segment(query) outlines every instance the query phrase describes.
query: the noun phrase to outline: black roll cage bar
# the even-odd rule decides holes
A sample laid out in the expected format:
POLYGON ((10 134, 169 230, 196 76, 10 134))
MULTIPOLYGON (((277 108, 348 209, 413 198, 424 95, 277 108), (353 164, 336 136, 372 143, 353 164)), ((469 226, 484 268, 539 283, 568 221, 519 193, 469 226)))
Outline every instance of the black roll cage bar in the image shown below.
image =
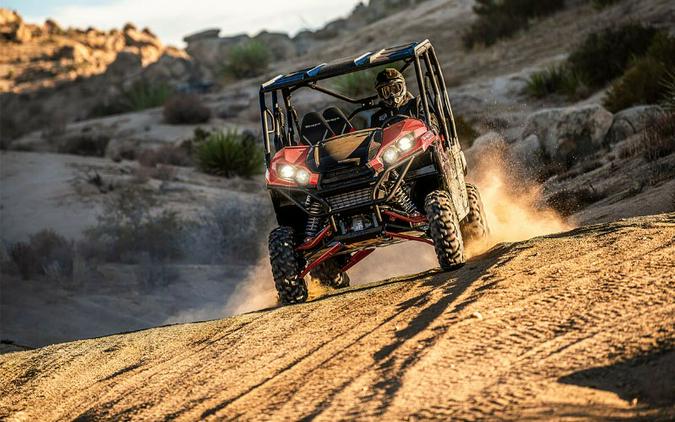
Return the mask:
MULTIPOLYGON (((404 65, 399 69, 402 73, 412 64, 415 70, 416 79, 424 113, 423 120, 429 128, 431 114, 438 116, 439 130, 441 135, 452 144, 458 144, 456 127, 441 67, 433 47, 429 40, 414 45, 414 54, 410 57, 399 57, 389 60, 377 60, 360 67, 334 71, 311 76, 294 84, 271 89, 264 84, 259 91, 265 162, 268 168, 271 160, 272 148, 270 135, 273 135, 274 148, 278 150, 295 142, 295 134, 300 132, 299 116, 292 104, 292 95, 297 89, 310 88, 349 103, 362 105, 349 114, 349 120, 360 112, 377 107, 377 96, 354 99, 318 84, 319 81, 384 65, 403 61, 404 65), (268 109, 266 101, 267 94, 271 94, 272 107, 268 109), (284 111, 279 103, 279 92, 283 100, 284 111), (423 63, 427 73, 423 72, 423 63)), ((316 69, 321 69, 322 64, 305 73, 309 75, 316 69)))

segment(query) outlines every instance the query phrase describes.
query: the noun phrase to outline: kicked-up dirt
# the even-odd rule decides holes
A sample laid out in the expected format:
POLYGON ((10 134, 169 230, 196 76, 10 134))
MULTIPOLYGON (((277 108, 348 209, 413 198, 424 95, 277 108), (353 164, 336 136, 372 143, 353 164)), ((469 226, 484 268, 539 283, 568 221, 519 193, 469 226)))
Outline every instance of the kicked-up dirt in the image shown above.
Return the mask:
POLYGON ((167 419, 344 419, 513 419, 595 419, 638 418, 672 420, 675 416, 675 213, 583 227, 518 243, 502 244, 471 260, 461 269, 451 273, 430 272, 340 291, 306 304, 261 311, 215 321, 171 326, 113 336, 54 345, 31 351, 10 353, 0 356, 0 419, 14 420, 167 419))

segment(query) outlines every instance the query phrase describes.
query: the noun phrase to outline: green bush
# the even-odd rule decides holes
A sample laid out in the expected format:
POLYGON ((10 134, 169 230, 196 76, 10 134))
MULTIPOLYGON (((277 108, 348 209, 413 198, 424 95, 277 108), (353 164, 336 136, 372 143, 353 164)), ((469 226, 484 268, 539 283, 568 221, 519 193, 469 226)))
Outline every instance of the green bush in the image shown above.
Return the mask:
POLYGON ((236 78, 241 79, 258 76, 264 73, 271 60, 271 55, 267 46, 260 42, 255 40, 250 41, 232 47, 229 53, 228 63, 225 69, 227 74, 236 78))
POLYGON ((644 55, 647 51, 657 32, 655 28, 632 23, 624 25, 617 28, 607 28, 601 31, 588 35, 579 47, 569 56, 568 61, 570 68, 582 77, 585 83, 592 88, 601 88, 609 82, 622 74, 627 66, 634 57, 644 55))
POLYGON ((564 8, 565 0, 477 0, 474 11, 479 17, 462 37, 465 46, 468 50, 479 43, 488 46, 495 43, 500 39, 509 37, 523 29, 527 29, 530 19, 550 15, 564 8))
POLYGON ((260 173, 262 169, 263 157, 262 149, 258 146, 254 137, 241 134, 235 130, 229 130, 225 132, 216 132, 209 135, 205 140, 196 143, 193 147, 195 151, 195 157, 198 167, 206 173, 227 177, 232 177, 236 176, 247 177, 260 173))
POLYGON ((645 55, 634 60, 630 66, 621 77, 612 83, 603 102, 606 108, 614 112, 636 105, 662 103, 667 107, 669 102, 673 102, 672 87, 672 76, 669 70, 675 66, 675 38, 671 37, 665 33, 661 32, 654 36, 650 46, 645 55))
POLYGON ((604 106, 610 111, 617 112, 635 105, 644 104, 653 104, 658 102, 662 97, 664 91, 659 82, 665 75, 667 71, 664 64, 651 57, 644 57, 637 60, 626 72, 621 78, 612 84, 603 101, 604 106))
POLYGON ((533 73, 528 79, 527 84, 525 89, 526 93, 534 97, 539 98, 545 97, 552 94, 561 94, 571 98, 576 97, 578 91, 582 83, 576 73, 569 69, 565 64, 556 66, 552 66, 542 71, 533 73))
POLYGON ((376 95, 376 91, 375 87, 377 74, 385 68, 385 66, 379 66, 377 67, 361 71, 347 74, 334 78, 330 79, 330 83, 331 87, 340 93, 353 98, 359 98, 372 95, 376 95))
POLYGON ((162 106, 168 98, 172 95, 173 91, 169 85, 162 83, 155 83, 142 79, 135 82, 130 86, 122 91, 118 96, 112 99, 101 101, 94 106, 90 113, 92 117, 97 117, 124 113, 162 106))

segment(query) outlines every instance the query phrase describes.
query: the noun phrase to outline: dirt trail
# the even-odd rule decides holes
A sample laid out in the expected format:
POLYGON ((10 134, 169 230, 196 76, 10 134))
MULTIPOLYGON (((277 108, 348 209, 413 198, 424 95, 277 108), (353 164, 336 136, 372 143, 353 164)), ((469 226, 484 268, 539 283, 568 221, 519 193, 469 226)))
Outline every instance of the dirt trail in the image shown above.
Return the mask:
POLYGON ((536 419, 649 417, 667 419, 675 417, 675 323, 675 259, 675 213, 580 228, 568 232, 500 246, 470 261, 463 269, 449 273, 432 272, 353 289, 306 304, 257 312, 216 321, 179 325, 63 344, 0 356, 0 419, 16 420, 113 419, 265 419, 271 416, 289 419, 317 418, 321 420, 352 419, 536 419))

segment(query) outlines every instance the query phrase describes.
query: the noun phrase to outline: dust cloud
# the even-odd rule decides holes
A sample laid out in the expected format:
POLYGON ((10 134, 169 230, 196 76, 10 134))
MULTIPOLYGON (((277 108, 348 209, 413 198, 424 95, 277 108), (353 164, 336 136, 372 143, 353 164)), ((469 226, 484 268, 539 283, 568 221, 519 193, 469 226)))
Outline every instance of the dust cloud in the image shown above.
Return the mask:
POLYGON ((511 158, 503 144, 480 151, 480 159, 476 161, 466 180, 475 184, 480 191, 490 229, 490 236, 484 241, 468 246, 466 251, 467 257, 476 256, 498 243, 520 241, 535 237, 572 229, 574 225, 564 219, 552 209, 544 205, 542 186, 528 178, 522 168, 511 158))
MULTIPOLYGON (((568 230, 574 227, 553 210, 542 205, 542 187, 528 179, 509 157, 504 148, 495 148, 480 152, 480 160, 476 160, 467 180, 477 185, 481 193, 490 229, 490 236, 485 241, 467 245, 466 252, 467 258, 479 255, 498 243, 520 241, 534 237, 568 230)), ((351 285, 361 285, 408 274, 414 274, 437 267, 436 257, 433 247, 419 242, 406 242, 377 250, 349 271, 351 285)), ((277 301, 268 258, 265 256, 260 259, 258 264, 236 288, 234 292, 228 299, 223 312, 227 315, 238 314, 276 305, 277 301)), ((310 299, 319 296, 326 291, 320 286, 309 279, 310 299)))

